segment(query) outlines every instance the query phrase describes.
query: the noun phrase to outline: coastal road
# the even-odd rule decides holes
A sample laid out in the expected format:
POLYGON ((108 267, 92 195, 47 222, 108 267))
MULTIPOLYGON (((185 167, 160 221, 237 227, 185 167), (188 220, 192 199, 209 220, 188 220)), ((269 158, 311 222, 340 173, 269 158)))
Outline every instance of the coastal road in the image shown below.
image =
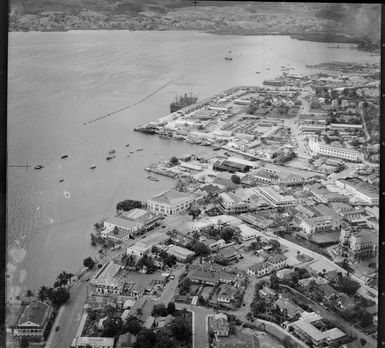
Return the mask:
POLYGON ((80 281, 73 285, 70 291, 71 296, 69 301, 63 306, 61 308, 55 321, 45 347, 48 348, 67 348, 71 346, 72 341, 76 334, 86 300, 86 287, 88 282, 85 280, 91 277, 97 270, 94 270, 86 273, 80 281), (60 327, 59 331, 55 331, 56 326, 60 327))
POLYGON ((176 308, 179 310, 185 308, 193 313, 193 348, 209 348, 208 334, 207 321, 207 317, 214 314, 213 309, 204 308, 199 306, 190 305, 178 303, 176 303, 176 308))

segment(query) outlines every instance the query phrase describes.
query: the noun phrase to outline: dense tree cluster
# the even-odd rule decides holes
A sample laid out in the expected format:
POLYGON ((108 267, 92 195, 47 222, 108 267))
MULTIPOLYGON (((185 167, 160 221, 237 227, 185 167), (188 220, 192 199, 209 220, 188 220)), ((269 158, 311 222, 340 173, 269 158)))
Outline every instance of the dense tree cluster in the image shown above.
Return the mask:
POLYGON ((87 258, 83 260, 83 265, 88 268, 91 269, 95 266, 95 262, 91 257, 87 257, 87 258))
POLYGON ((129 211, 135 208, 140 208, 142 207, 142 203, 140 201, 134 200, 126 200, 119 202, 116 207, 117 212, 122 211, 129 211))
POLYGON ((205 256, 209 255, 210 251, 209 247, 205 244, 195 239, 194 238, 187 246, 187 248, 195 252, 196 254, 196 256, 205 256))

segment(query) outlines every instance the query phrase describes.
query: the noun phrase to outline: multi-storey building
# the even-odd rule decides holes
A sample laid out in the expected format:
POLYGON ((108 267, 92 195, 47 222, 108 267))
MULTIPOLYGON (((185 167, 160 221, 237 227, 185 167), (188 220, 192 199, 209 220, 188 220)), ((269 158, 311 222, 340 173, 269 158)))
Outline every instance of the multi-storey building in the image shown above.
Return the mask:
POLYGON ((348 192, 352 194, 357 198, 371 205, 379 205, 379 190, 378 186, 373 185, 356 178, 352 178, 350 179, 339 179, 335 181, 337 187, 343 188, 348 192))
POLYGON ((313 138, 309 138, 309 147, 313 155, 323 155, 333 157, 341 158, 345 160, 356 162, 360 160, 361 155, 358 151, 351 149, 344 148, 323 144, 319 142, 313 138))
POLYGON ((147 206, 149 210, 160 213, 166 215, 172 215, 181 212, 186 211, 190 207, 194 200, 194 198, 192 195, 181 192, 171 189, 159 195, 155 196, 151 198, 147 201, 147 206))
POLYGON ((40 301, 36 301, 26 306, 23 311, 14 327, 13 332, 13 336, 24 337, 32 337, 36 339, 44 339, 44 334, 47 328, 47 324, 49 320, 53 307, 40 301))

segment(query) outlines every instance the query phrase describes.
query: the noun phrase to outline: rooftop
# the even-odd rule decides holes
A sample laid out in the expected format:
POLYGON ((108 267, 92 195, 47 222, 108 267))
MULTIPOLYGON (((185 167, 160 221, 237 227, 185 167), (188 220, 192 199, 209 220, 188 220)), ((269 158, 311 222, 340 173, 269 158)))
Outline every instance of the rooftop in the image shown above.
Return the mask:
POLYGON ((107 221, 104 222, 111 224, 121 227, 125 229, 133 230, 141 228, 144 225, 141 223, 137 222, 128 220, 124 218, 117 216, 115 217, 111 217, 105 220, 107 221))
POLYGON ((17 323, 17 326, 23 326, 23 324, 25 324, 29 322, 34 324, 40 327, 43 327, 47 318, 48 317, 52 307, 51 306, 40 301, 36 301, 26 306, 23 311, 17 323))
POLYGON ((121 265, 116 264, 112 262, 109 262, 106 267, 102 268, 96 275, 94 279, 92 280, 92 284, 96 285, 97 286, 116 286, 120 285, 120 281, 119 283, 115 278, 115 277, 121 269, 121 265))
POLYGON ((151 197, 150 200, 160 203, 167 204, 176 204, 192 198, 192 195, 177 191, 173 189, 172 189, 156 196, 151 197))

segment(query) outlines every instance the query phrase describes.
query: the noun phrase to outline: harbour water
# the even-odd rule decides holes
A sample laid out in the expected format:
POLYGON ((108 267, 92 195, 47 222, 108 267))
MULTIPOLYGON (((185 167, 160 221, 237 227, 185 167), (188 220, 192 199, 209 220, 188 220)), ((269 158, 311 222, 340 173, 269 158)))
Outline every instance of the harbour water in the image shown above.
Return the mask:
POLYGON ((51 285, 56 275, 63 270, 74 272, 79 269, 84 258, 93 254, 89 248, 90 234, 95 222, 114 213, 117 201, 127 198, 145 199, 172 186, 173 180, 163 177, 157 182, 146 179, 145 165, 161 159, 192 152, 213 151, 210 149, 133 132, 135 126, 158 118, 169 113, 169 105, 176 95, 191 92, 201 100, 213 94, 236 85, 255 85, 280 74, 280 66, 291 64, 299 75, 313 72, 304 66, 329 61, 378 62, 379 58, 342 44, 339 48, 329 48, 329 44, 293 40, 283 36, 221 36, 192 32, 71 31, 56 33, 11 33, 9 40, 8 145, 8 165, 30 164, 30 169, 9 167, 8 172, 8 196, 7 221, 8 243, 8 299, 29 288, 36 290, 42 285, 51 285), (126 110, 89 124, 84 123, 139 101, 150 95, 150 97, 126 110), (116 158, 110 161, 105 159, 111 149, 116 150, 116 158), (230 49, 232 53, 233 61, 223 59, 230 49), (38 171, 32 168, 40 163, 46 167, 38 171), (127 156, 128 152, 140 147, 144 149, 127 156), (59 158, 65 154, 70 156, 65 159, 59 158), (93 163, 97 169, 89 169, 93 163))

